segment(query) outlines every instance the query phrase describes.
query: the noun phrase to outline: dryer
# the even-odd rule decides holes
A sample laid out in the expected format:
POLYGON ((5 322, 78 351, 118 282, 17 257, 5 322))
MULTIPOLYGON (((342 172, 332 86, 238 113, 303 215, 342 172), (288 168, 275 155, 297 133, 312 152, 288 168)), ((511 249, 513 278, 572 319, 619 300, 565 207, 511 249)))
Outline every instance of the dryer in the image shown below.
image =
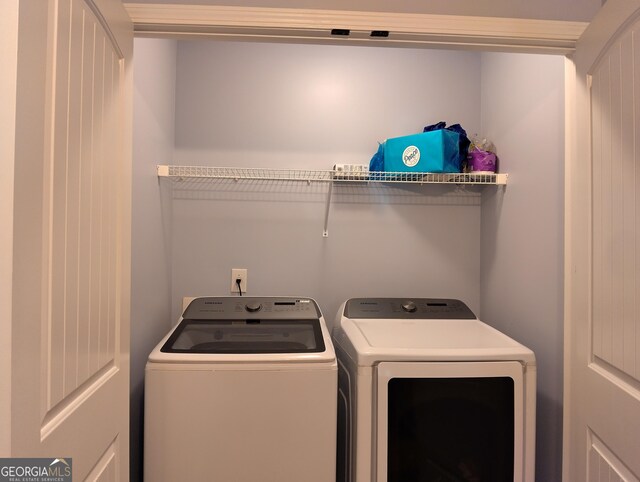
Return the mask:
POLYGON ((536 366, 534 352, 479 320, 462 301, 449 299, 358 298, 346 301, 339 309, 332 334, 338 361, 339 383, 337 480, 353 482, 476 481, 505 482, 534 482, 535 441, 536 366))
POLYGON ((321 311, 313 299, 295 297, 202 297, 191 302, 177 326, 167 334, 150 355, 146 366, 145 405, 144 479, 150 482, 200 481, 267 482, 297 481, 326 482, 335 479, 337 363, 334 350, 321 311))

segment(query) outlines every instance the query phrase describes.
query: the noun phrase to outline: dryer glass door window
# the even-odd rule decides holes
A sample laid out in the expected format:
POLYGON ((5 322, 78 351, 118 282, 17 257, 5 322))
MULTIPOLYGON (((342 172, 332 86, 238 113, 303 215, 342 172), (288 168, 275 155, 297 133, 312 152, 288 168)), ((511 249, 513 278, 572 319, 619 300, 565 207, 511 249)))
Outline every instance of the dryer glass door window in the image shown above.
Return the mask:
POLYGON ((418 481, 475 481, 506 482, 521 480, 522 472, 523 395, 522 367, 519 363, 489 362, 471 362, 467 363, 383 363, 379 364, 378 463, 377 481, 401 482, 418 481))

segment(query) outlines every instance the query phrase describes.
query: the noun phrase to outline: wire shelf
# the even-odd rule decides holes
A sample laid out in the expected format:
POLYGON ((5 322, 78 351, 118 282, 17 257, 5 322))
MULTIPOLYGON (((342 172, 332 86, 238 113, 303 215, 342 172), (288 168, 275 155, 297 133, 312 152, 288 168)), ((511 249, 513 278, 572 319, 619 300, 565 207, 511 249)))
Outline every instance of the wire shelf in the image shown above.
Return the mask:
POLYGON ((195 166, 158 166, 158 176, 182 179, 189 179, 193 178, 208 179, 259 180, 305 181, 309 182, 314 181, 328 182, 332 180, 332 171, 284 169, 258 168, 238 168, 195 166))
POLYGON ((333 179, 335 181, 350 181, 355 182, 359 181, 372 182, 397 183, 432 184, 459 184, 482 185, 502 185, 506 184, 508 174, 482 173, 419 173, 397 172, 370 171, 361 173, 348 174, 336 172, 333 179))
POLYGON ((499 185, 506 185, 509 174, 483 173, 418 173, 369 171, 349 172, 330 170, 309 170, 266 168, 237 168, 197 166, 158 165, 158 177, 166 177, 179 180, 190 179, 218 179, 251 180, 302 181, 309 182, 367 182, 430 184, 499 185))

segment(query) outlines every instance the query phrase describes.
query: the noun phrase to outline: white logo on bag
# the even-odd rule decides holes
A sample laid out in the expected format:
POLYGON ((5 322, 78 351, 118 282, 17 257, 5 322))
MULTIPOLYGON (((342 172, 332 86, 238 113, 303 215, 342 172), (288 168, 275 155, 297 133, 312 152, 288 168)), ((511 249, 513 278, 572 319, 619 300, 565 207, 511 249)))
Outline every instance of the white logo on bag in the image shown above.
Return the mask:
POLYGON ((419 149, 415 146, 408 146, 403 153, 402 159, 404 164, 408 167, 414 167, 419 162, 420 158, 420 153, 419 149))

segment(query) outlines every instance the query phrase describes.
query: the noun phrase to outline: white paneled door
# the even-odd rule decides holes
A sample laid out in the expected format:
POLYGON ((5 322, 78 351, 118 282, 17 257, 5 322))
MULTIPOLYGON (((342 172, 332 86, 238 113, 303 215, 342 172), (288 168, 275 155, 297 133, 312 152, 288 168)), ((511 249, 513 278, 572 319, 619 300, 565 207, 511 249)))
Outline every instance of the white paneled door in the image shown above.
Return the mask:
POLYGON ((570 145, 567 171, 566 268, 566 289, 565 440, 564 477, 565 481, 638 481, 640 477, 640 0, 608 0, 580 40, 574 57, 576 102, 574 122, 568 124, 575 140, 570 145))
POLYGON ((120 0, 55 0, 21 3, 21 28, 30 28, 19 55, 18 118, 16 177, 16 227, 14 237, 14 257, 12 373, 11 456, 72 458, 73 480, 128 481, 129 328, 131 179, 131 70, 133 29, 120 0), (30 96, 42 96, 44 103, 30 103, 30 96))

